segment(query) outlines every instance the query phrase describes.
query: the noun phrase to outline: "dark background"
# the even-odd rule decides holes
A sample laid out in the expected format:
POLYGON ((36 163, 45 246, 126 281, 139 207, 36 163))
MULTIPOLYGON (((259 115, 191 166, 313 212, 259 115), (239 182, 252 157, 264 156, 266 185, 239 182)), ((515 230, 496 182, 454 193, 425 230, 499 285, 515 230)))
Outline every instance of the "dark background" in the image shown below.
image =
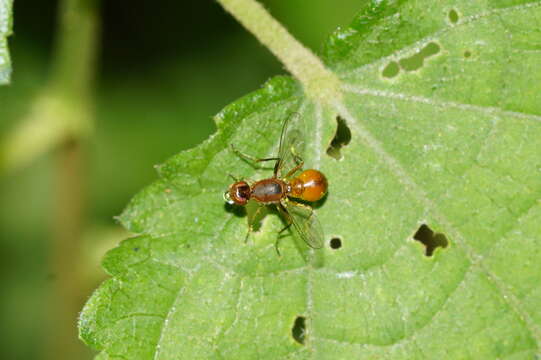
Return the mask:
MULTIPOLYGON (((211 117, 229 103, 255 89, 271 76, 286 73, 281 64, 214 1, 103 1, 100 10, 101 29, 95 91, 95 129, 83 145, 84 206, 83 233, 80 240, 81 253, 75 254, 80 275, 78 296, 81 306, 105 276, 99 265, 100 257, 126 235, 113 220, 136 192, 157 177, 152 167, 176 153, 198 144, 215 130, 211 117)), ((76 355, 69 349, 70 335, 62 332, 50 310, 54 285, 63 276, 52 271, 50 254, 52 210, 58 194, 55 189, 55 149, 34 159, 31 164, 0 175, 0 347, 3 359, 89 359, 93 353, 81 344, 76 355), (49 343, 66 341, 66 352, 50 351, 49 343)), ((54 56, 58 1, 14 0, 14 35, 9 38, 14 71, 11 86, 0 87, 0 135, 5 137, 28 112, 47 79, 54 56)), ((361 6, 363 0, 265 0, 264 4, 300 41, 318 53, 325 38, 339 25, 347 25, 361 6)), ((71 336, 76 337, 75 322, 71 336)))

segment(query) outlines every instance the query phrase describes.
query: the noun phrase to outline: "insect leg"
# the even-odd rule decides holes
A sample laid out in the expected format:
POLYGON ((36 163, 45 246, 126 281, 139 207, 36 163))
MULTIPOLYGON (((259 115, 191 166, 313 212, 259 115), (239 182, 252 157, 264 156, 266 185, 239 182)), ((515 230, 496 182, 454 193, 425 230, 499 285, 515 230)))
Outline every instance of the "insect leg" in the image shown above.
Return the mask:
MULTIPOLYGON (((280 234, 287 229, 293 224, 293 220, 285 207, 282 203, 278 203, 280 204, 277 204, 277 208, 282 215, 286 220, 288 224, 282 229, 278 232, 280 234)), ((275 248, 278 255, 281 256, 281 254, 278 246, 281 239, 279 235, 276 241, 275 244, 275 248)))
POLYGON ((290 223, 280 230, 279 233, 280 234, 289 228, 292 224, 291 221, 290 223))
POLYGON ((302 160, 297 160, 301 158, 299 158, 295 157, 296 161, 301 161, 297 163, 297 165, 286 174, 285 178, 289 178, 292 175, 297 171, 303 167, 304 163, 302 160))
POLYGON ((275 249, 277 253, 278 256, 281 257, 281 254, 279 250, 278 243, 279 245, 280 238, 278 238, 275 243, 275 249))
POLYGON ((273 172, 274 176, 272 177, 277 178, 282 162, 280 158, 277 158, 277 160, 275 164, 273 172))
POLYGON ((247 243, 248 242, 249 236, 254 230, 254 225, 253 221, 257 221, 257 216, 261 210, 264 206, 265 205, 259 205, 252 216, 251 215, 251 220, 249 220, 248 229, 245 239, 245 243, 247 243))
POLYGON ((288 198, 287 201, 284 205, 293 221, 294 228, 302 240, 309 246, 315 249, 323 248, 324 242, 323 238, 324 236, 323 231, 315 213, 313 208, 303 203, 298 202, 288 198))
POLYGON ((235 148, 233 144, 230 145, 230 146, 233 152, 243 159, 253 162, 275 161, 277 161, 280 159, 277 157, 261 158, 257 158, 250 155, 246 154, 235 148))

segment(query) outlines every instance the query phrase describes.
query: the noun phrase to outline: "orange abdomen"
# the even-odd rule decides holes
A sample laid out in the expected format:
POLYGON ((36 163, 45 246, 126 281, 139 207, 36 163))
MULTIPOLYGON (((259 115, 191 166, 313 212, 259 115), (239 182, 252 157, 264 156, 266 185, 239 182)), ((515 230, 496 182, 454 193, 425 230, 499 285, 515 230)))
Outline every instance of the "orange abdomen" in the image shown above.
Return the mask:
POLYGON ((296 178, 290 182, 291 190, 290 196, 311 202, 318 201, 326 194, 328 185, 326 177, 322 173, 317 170, 309 169, 304 171, 296 178))

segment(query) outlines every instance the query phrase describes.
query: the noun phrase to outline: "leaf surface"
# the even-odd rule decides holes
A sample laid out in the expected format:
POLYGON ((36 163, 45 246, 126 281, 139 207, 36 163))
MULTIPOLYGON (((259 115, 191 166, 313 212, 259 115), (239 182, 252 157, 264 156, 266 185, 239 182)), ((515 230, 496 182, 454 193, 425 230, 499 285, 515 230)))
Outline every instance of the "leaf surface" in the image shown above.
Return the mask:
POLYGON ((229 105, 215 117, 218 131, 202 145, 174 157, 159 167, 159 179, 135 196, 119 220, 136 235, 108 253, 102 264, 111 277, 92 295, 80 318, 81 339, 100 351, 102 359, 288 358, 292 359, 409 358, 533 358, 541 353, 540 193, 541 189, 541 1, 371 1, 348 28, 339 30, 326 42, 323 60, 340 80, 340 96, 330 105, 306 98, 300 85, 288 77, 275 77, 257 91, 229 105), (261 230, 244 243, 247 225, 243 211, 224 205, 222 194, 229 184, 228 173, 252 179, 270 176, 272 169, 254 168, 230 151, 229 144, 260 158, 276 154, 282 122, 293 112, 298 112, 308 125, 305 166, 320 169, 329 177, 329 196, 315 209, 325 232, 325 248, 311 251, 289 237, 280 241, 281 257, 277 257, 273 245, 283 224, 274 212, 265 217, 261 230), (449 245, 427 258, 424 245, 413 238, 422 224, 448 239, 449 245), (336 131, 338 115, 351 131, 351 141, 340 149, 341 160, 326 153, 336 131), (339 239, 340 247, 330 246, 331 238, 339 239), (305 328, 294 330, 295 324, 304 324, 305 328))

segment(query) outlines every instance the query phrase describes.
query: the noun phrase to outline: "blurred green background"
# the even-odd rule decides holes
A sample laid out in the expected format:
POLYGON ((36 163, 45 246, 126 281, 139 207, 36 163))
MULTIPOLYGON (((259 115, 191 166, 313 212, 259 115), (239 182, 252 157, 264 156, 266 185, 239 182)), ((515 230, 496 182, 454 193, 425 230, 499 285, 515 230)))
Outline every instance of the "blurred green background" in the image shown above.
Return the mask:
MULTIPOLYGON (((97 44, 98 53, 91 101, 94 109, 93 132, 81 142, 80 172, 82 212, 78 221, 81 233, 69 240, 75 245, 59 251, 69 258, 72 270, 57 272, 58 251, 53 228, 63 221, 57 208, 66 202, 59 166, 58 147, 43 153, 29 163, 0 173, 0 267, 1 285, 0 308, 0 345, 3 359, 90 359, 93 353, 76 338, 76 312, 68 303, 74 300, 78 311, 97 285, 107 277, 98 265, 102 254, 127 235, 113 220, 137 191, 156 178, 153 167, 179 151, 192 147, 207 138, 215 128, 211 117, 229 103, 255 89, 271 76, 286 73, 279 62, 215 2, 202 0, 157 2, 135 0, 128 2, 106 1, 99 4, 98 21, 100 28, 97 44), (67 278, 76 282, 73 300, 55 292, 67 278), (65 317, 59 316, 58 310, 67 312, 65 317)), ((6 139, 31 110, 38 96, 46 86, 57 51, 59 1, 14 0, 14 35, 9 39, 14 71, 11 85, 0 87, 0 132, 2 141, 6 139)), ((318 54, 325 38, 338 26, 348 24, 364 0, 264 0, 264 5, 301 41, 318 54)))

